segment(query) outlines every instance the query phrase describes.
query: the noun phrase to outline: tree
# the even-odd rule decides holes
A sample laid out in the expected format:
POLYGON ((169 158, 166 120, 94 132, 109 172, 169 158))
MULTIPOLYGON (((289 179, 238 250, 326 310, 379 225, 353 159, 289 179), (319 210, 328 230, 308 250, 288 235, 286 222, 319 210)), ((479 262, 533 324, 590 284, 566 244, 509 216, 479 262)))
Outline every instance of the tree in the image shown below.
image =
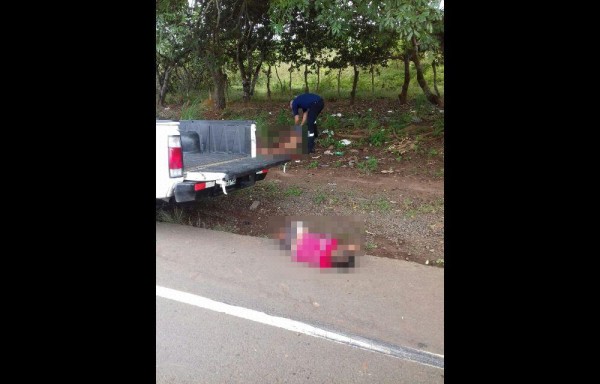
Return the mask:
POLYGON ((259 75, 262 64, 268 52, 272 50, 274 46, 272 42, 273 36, 273 31, 270 26, 270 20, 268 16, 269 5, 269 1, 261 0, 243 0, 238 3, 240 7, 236 10, 237 18, 237 24, 235 30, 235 52, 236 64, 241 77, 244 101, 249 101, 254 92, 255 85, 259 75))
POLYGON ((372 20, 360 13, 356 9, 352 9, 352 5, 348 3, 344 7, 350 8, 346 14, 346 22, 338 31, 335 38, 331 38, 332 47, 336 53, 333 59, 329 61, 328 66, 335 68, 340 68, 350 65, 354 72, 352 89, 350 95, 350 104, 353 105, 355 101, 356 91, 360 73, 359 69, 368 69, 374 77, 374 65, 386 65, 389 56, 397 40, 397 34, 393 31, 381 31, 372 20))
MULTIPOLYGON (((433 33, 433 25, 442 20, 443 12, 439 6, 440 0, 404 0, 402 1, 388 1, 382 3, 382 7, 379 13, 380 17, 380 27, 384 29, 393 30, 399 33, 407 48, 405 52, 415 65, 417 76, 417 81, 426 97, 431 103, 439 106, 443 106, 443 100, 438 93, 432 93, 424 77, 421 59, 422 54, 427 51, 435 51, 439 50, 440 42, 433 33)), ((442 45, 443 43, 443 32, 442 34, 442 45)))
POLYGON ((183 64, 192 50, 189 46, 189 36, 184 26, 185 15, 184 10, 186 5, 185 1, 179 0, 166 1, 162 0, 156 2, 156 105, 164 105, 165 98, 168 91, 172 74, 177 68, 183 64))
POLYGON ((226 106, 225 96, 227 81, 225 67, 231 64, 231 58, 226 53, 232 49, 230 45, 235 37, 235 30, 230 27, 236 23, 237 19, 235 13, 235 0, 195 0, 194 4, 190 6, 187 21, 187 26, 193 37, 192 47, 196 50, 198 58, 210 72, 214 87, 213 99, 216 108, 222 111, 226 106))
MULTIPOLYGON (((304 44, 302 40, 304 19, 301 8, 295 7, 290 10, 290 14, 283 26, 279 36, 281 36, 281 51, 280 53, 282 61, 290 64, 288 69, 289 75, 289 92, 291 97, 292 91, 292 74, 295 69, 299 69, 302 65, 303 59, 304 44)), ((307 86, 305 83, 305 91, 307 86)))
POLYGON ((281 28, 290 15, 291 10, 296 8, 303 11, 313 6, 318 12, 314 20, 324 25, 333 36, 344 38, 350 38, 351 28, 347 27, 348 21, 353 19, 356 14, 372 21, 382 31, 394 32, 403 40, 408 51, 404 57, 412 60, 415 65, 417 73, 417 80, 428 100, 433 103, 440 105, 444 102, 438 95, 431 92, 424 78, 421 62, 421 56, 424 51, 423 46, 433 47, 440 42, 433 38, 433 24, 442 19, 443 11, 439 8, 440 0, 389 0, 377 2, 370 0, 307 0, 297 2, 293 0, 275 0, 272 14, 276 25, 281 28))
POLYGON ((267 70, 263 70, 266 80, 267 96, 270 101, 272 92, 271 89, 271 85, 272 69, 274 68, 277 77, 280 85, 280 89, 283 89, 276 66, 278 62, 278 52, 280 49, 280 39, 274 39, 270 41, 270 48, 265 53, 263 62, 267 65, 267 70))
POLYGON ((281 36, 282 60, 291 64, 290 70, 303 68, 304 82, 304 92, 310 92, 308 77, 314 71, 317 75, 317 88, 320 80, 320 68, 325 62, 324 54, 329 44, 329 37, 327 25, 320 22, 319 15, 318 2, 311 0, 303 2, 283 4, 274 0, 275 6, 272 6, 270 14, 274 26, 278 31, 278 35, 281 36))

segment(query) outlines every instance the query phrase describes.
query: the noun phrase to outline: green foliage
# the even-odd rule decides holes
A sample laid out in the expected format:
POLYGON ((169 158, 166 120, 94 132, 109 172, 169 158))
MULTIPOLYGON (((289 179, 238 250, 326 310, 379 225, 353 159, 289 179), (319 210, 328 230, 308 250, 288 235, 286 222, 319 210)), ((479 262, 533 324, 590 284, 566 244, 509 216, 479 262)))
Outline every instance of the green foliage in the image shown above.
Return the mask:
POLYGON ((291 119, 290 117, 291 113, 290 112, 283 109, 280 109, 276 117, 276 124, 278 125, 285 126, 290 124, 291 119))
POLYGON ((383 212, 387 212, 391 210, 391 203, 386 199, 384 198, 380 198, 375 201, 375 205, 379 210, 383 212))
POLYGON ((315 196, 314 201, 316 204, 320 204, 324 202, 325 201, 327 197, 324 193, 320 192, 315 196))
POLYGON ((358 162, 357 165, 358 168, 367 173, 370 173, 376 170, 378 165, 378 162, 376 158, 370 158, 365 161, 358 162))
POLYGON ((326 135, 320 135, 320 136, 316 141, 323 147, 327 148, 331 145, 335 145, 336 141, 333 137, 326 135))
POLYGON ((318 161, 314 160, 310 162, 308 166, 309 169, 313 169, 318 167, 318 161))
POLYGON ((407 113, 403 113, 398 116, 398 117, 393 119, 389 122, 389 126, 392 132, 397 135, 411 123, 412 119, 411 115, 407 113))
POLYGON ((415 95, 413 102, 415 112, 418 117, 426 116, 435 111, 436 111, 436 107, 431 104, 427 99, 424 94, 420 93, 420 94, 415 95))
POLYGON ((340 118, 334 115, 335 116, 329 115, 327 115, 324 120, 323 122, 319 122, 319 127, 320 127, 324 130, 333 130, 334 132, 339 129, 341 125, 340 122, 340 118))
POLYGON ((377 119, 371 116, 371 113, 368 112, 366 116, 360 120, 360 125, 362 126, 366 126, 366 128, 370 131, 371 131, 375 130, 381 126, 381 125, 377 119))
POLYGON ((181 112, 180 120, 198 120, 202 119, 203 111, 202 105, 198 99, 192 102, 183 106, 181 112))
POLYGON ((291 187, 289 187, 284 193, 285 196, 288 197, 295 196, 300 196, 298 195, 302 194, 302 190, 300 188, 293 186, 291 187))
MULTIPOLYGON (((190 7, 186 0, 166 1, 157 1, 156 24, 157 75, 161 84, 166 80, 168 93, 179 92, 182 100, 189 100, 192 92, 215 87, 210 72, 219 69, 227 73, 229 86, 227 97, 231 100, 241 97, 242 80, 251 80, 249 57, 255 65, 262 54, 264 59, 253 98, 266 95, 266 83, 263 71, 268 63, 277 65, 279 81, 273 69, 271 80, 273 96, 287 97, 303 91, 305 64, 309 70, 308 84, 312 92, 317 92, 326 97, 348 97, 352 86, 353 71, 349 63, 356 63, 361 71, 358 80, 356 98, 372 98, 370 69, 375 69, 375 96, 396 98, 403 80, 403 66, 400 60, 387 61, 390 55, 400 53, 409 46, 413 35, 418 39, 426 81, 432 82, 431 62, 435 59, 437 63, 437 84, 442 94, 444 79, 443 54, 443 11, 439 10, 439 2, 426 0, 373 2, 369 0, 355 0, 351 2, 340 0, 274 0, 266 2, 243 2, 243 8, 237 0, 224 0, 217 2, 201 0, 190 7), (234 57, 238 45, 241 49, 246 73, 243 77, 234 57), (339 96, 337 86, 338 68, 343 68, 339 96), (289 68, 293 68, 290 91, 289 68), (316 72, 319 67, 320 72, 319 89, 316 72), (270 38, 276 31, 280 39, 270 38), (234 28, 225 27, 225 20, 234 28)), ((414 68, 411 67, 410 97, 421 92, 415 79, 414 68)), ((336 130, 335 120, 331 120, 332 128, 336 130)), ((323 121, 321 127, 326 128, 327 121, 323 121)))
POLYGON ((185 220, 185 211, 181 208, 176 207, 172 210, 161 209, 156 212, 156 220, 163 222, 180 224, 184 224, 185 220))
MULTIPOLYGON (((347 148, 348 146, 345 145, 341 143, 341 140, 336 140, 334 143, 334 149, 339 151, 347 148)), ((351 143, 350 146, 352 145, 351 143)))
MULTIPOLYGON (((267 196, 272 197, 276 195, 278 191, 278 188, 275 182, 271 181, 269 181, 265 182, 257 183, 256 187, 254 187, 256 190, 264 192, 267 196)), ((250 189, 242 189, 242 191, 253 191, 250 189)))
POLYGON ((444 119, 443 117, 436 120, 433 125, 434 129, 433 134, 434 136, 438 136, 442 133, 444 132, 444 119))
POLYGON ((341 140, 337 140, 335 139, 331 136, 323 135, 316 140, 318 144, 325 148, 329 148, 332 145, 334 150, 339 151, 346 149, 348 146, 341 143, 341 140))
POLYGON ((389 132, 384 128, 380 128, 382 129, 375 130, 372 132, 368 138, 368 142, 372 145, 377 147, 382 146, 385 142, 389 141, 389 132))

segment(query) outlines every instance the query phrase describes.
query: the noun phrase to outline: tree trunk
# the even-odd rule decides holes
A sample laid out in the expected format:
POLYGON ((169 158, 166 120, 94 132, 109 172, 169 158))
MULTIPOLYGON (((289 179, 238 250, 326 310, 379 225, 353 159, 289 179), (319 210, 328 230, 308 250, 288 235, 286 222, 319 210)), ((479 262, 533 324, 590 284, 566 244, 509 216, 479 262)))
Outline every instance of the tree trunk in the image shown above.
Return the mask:
POLYGON ((289 94, 291 98, 293 96, 292 91, 292 77, 293 67, 290 67, 289 72, 289 94))
POLYGON ((226 73, 223 74, 225 83, 225 89, 226 101, 229 102, 230 100, 230 82, 226 73))
POLYGON ((260 70, 260 69, 262 65, 262 58, 261 58, 255 68, 252 79, 251 84, 250 92, 250 96, 253 96, 257 80, 259 78, 260 70))
MULTIPOLYGON (((242 40, 240 40, 237 45, 236 50, 236 59, 238 66, 240 74, 242 85, 242 92, 243 102, 246 103, 250 100, 251 88, 251 81, 250 77, 251 75, 244 64, 242 48, 244 44, 242 40)), ((250 61, 248 65, 251 65, 250 61)))
POLYGON ((285 90, 281 80, 278 74, 277 67, 277 65, 274 66, 275 70, 276 76, 278 80, 281 92, 283 94, 285 90))
POLYGON ((436 62, 435 58, 432 62, 433 76, 433 82, 435 91, 438 97, 440 97, 440 93, 437 86, 437 81, 436 66, 436 62))
POLYGON ((308 79, 308 68, 306 64, 305 65, 304 75, 305 89, 304 88, 305 93, 307 93, 309 92, 308 79))
POLYGON ((339 68, 337 78, 337 88, 338 98, 341 97, 340 90, 341 78, 342 68, 339 68))
POLYGON ((403 60, 404 62, 404 82, 402 86, 401 92, 398 96, 400 104, 403 105, 407 103, 407 93, 410 81, 411 80, 410 75, 410 54, 407 48, 405 52, 403 60))
POLYGON ((372 94, 373 96, 375 92, 374 91, 374 74, 375 70, 373 69, 375 69, 373 65, 371 65, 370 72, 371 70, 371 74, 372 90, 372 94))
POLYGON ((242 78, 242 89, 243 93, 242 94, 244 104, 250 100, 251 86, 250 80, 247 78, 242 78))
POLYGON ((182 81, 184 85, 185 94, 186 98, 189 98, 189 93, 191 86, 191 76, 189 73, 189 72, 186 67, 183 67, 182 70, 184 74, 183 77, 184 80, 182 81))
POLYGON ((265 71, 265 73, 267 81, 266 85, 267 87, 267 96, 269 101, 271 101, 271 97, 270 80, 272 71, 272 67, 269 63, 267 71, 265 71))
POLYGON ((164 107, 164 103, 167 91, 168 80, 169 80, 172 69, 172 67, 168 67, 170 68, 167 68, 163 76, 162 83, 160 88, 159 99, 159 104, 164 107))
POLYGON ((350 95, 351 97, 350 101, 350 105, 354 105, 355 99, 356 91, 359 75, 359 71, 357 66, 355 65, 353 66, 354 70, 354 76, 352 90, 350 95))
POLYGON ((219 110, 223 110, 226 106, 225 93, 225 86, 226 80, 225 75, 220 67, 215 68, 211 68, 211 72, 215 89, 214 90, 214 103, 215 107, 219 110))
POLYGON ((423 73, 422 67, 420 61, 419 55, 418 48, 415 37, 413 35, 413 45, 415 49, 414 54, 412 58, 416 68, 417 74, 417 80, 420 86, 428 101, 432 102, 431 103, 440 107, 443 107, 443 102, 441 98, 435 94, 431 92, 425 79, 423 73))
POLYGON ((320 67, 321 66, 317 65, 317 79, 316 92, 319 93, 320 87, 320 67))
POLYGON ((160 81, 158 72, 157 70, 156 77, 156 106, 157 108, 160 104, 160 81))

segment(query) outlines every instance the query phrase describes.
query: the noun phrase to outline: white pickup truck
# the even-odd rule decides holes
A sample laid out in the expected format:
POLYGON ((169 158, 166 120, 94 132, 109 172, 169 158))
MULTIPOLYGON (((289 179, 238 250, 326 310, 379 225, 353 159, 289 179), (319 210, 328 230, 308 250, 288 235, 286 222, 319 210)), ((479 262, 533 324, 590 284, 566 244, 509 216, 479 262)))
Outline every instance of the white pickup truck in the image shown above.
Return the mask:
POLYGON ((264 180, 269 168, 291 161, 289 155, 270 156, 257 156, 256 124, 252 121, 244 120, 183 120, 179 121, 156 120, 156 199, 179 202, 193 201, 202 196, 216 196, 254 185, 255 181, 264 180))

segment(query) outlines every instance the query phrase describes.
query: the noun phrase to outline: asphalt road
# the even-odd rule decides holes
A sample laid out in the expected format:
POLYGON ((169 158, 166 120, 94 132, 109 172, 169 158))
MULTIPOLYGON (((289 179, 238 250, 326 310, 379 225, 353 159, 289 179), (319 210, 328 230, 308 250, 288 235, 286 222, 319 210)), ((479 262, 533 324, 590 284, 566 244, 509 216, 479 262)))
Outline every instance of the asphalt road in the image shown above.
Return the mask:
POLYGON ((353 273, 328 273, 294 264, 267 239, 156 222, 156 240, 157 296, 156 303, 156 367, 157 383, 284 383, 308 382, 329 383, 443 383, 444 325, 444 270, 403 261, 364 256, 353 273), (352 345, 370 345, 366 350, 352 345), (312 336, 316 330, 326 337, 312 336))

